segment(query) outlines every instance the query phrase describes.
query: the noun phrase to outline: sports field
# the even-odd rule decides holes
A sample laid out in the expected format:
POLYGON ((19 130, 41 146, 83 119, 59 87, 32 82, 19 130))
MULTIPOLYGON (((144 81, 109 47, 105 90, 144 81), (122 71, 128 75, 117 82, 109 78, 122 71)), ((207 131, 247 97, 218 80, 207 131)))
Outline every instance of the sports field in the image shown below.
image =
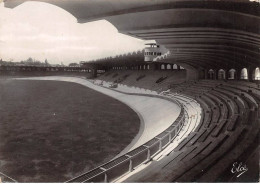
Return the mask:
POLYGON ((79 174, 105 162, 111 159, 127 146, 138 132, 140 123, 139 119, 136 113, 127 106, 120 102, 107 96, 85 87, 74 83, 50 81, 29 81, 25 80, 21 81, 4 79, 0 79, 0 172, 4 173, 20 182, 63 182, 79 174))

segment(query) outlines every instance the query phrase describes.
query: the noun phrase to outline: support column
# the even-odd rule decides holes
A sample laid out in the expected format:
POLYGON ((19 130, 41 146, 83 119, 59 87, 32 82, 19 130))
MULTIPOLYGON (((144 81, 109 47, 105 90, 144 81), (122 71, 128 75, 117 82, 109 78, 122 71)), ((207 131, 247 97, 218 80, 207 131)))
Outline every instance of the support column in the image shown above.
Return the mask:
POLYGON ((227 69, 223 69, 225 72, 225 76, 224 80, 228 80, 229 72, 229 70, 227 69))
POLYGON ((169 143, 170 143, 172 138, 171 133, 169 133, 169 143))
POLYGON ((254 69, 251 65, 248 69, 248 81, 252 82, 253 80, 253 74, 255 67, 254 69))
POLYGON ((104 179, 104 183, 108 183, 108 178, 106 173, 105 172, 104 179))
POLYGON ((130 158, 129 165, 129 172, 132 172, 133 170, 132 158, 131 160, 130 158))
POLYGON ((96 78, 97 76, 97 69, 92 69, 92 74, 93 78, 96 78))
POLYGON ((148 149, 147 156, 147 160, 149 161, 151 159, 150 150, 151 149, 148 149))
POLYGON ((159 151, 163 150, 162 149, 162 139, 160 139, 159 144, 159 151))
POLYGON ((219 79, 217 78, 218 76, 218 70, 214 69, 213 68, 214 73, 213 74, 213 79, 215 80, 219 79))
POLYGON ((208 79, 208 69, 204 69, 204 79, 208 79))
POLYGON ((235 69, 236 71, 235 79, 238 80, 240 80, 241 76, 241 73, 242 69, 235 69))

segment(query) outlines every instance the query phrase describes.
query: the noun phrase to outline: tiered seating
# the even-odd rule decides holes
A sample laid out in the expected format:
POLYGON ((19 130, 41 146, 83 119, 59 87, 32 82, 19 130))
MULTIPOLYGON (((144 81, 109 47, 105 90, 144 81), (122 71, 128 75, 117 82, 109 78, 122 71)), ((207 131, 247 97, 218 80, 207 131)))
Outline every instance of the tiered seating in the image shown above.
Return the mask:
MULTIPOLYGON (((141 74, 133 75, 135 81, 133 85, 155 90, 159 90, 171 88, 171 92, 175 94, 180 94, 196 100, 200 105, 202 109, 201 118, 200 122, 196 129, 192 132, 170 153, 164 158, 158 162, 153 162, 148 168, 143 170, 129 178, 125 181, 143 181, 152 182, 161 181, 165 182, 172 181, 183 182, 198 181, 215 181, 221 178, 223 173, 232 166, 232 162, 234 162, 244 154, 256 138, 259 132, 260 116, 260 87, 254 83, 242 81, 216 81, 210 80, 190 81, 180 84, 166 82, 174 76, 170 76, 159 84, 155 83, 158 78, 163 76, 153 75, 146 74, 144 78, 141 78, 140 82, 136 83, 136 79, 141 74)), ((131 77, 123 82, 129 85, 131 77)))
POLYGON ((137 71, 129 70, 113 70, 105 73, 97 78, 97 79, 109 82, 115 82, 129 86, 132 86, 156 91, 168 89, 168 86, 172 83, 182 83, 185 79, 185 72, 181 71, 177 71, 173 73, 172 71, 155 71, 141 70, 137 71), (163 81, 155 82, 157 81, 163 77, 163 81), (164 79, 166 76, 168 78, 164 79))
MULTIPOLYGON (((142 177, 138 176, 138 181, 175 181, 179 182, 202 181, 215 181, 221 178, 223 172, 232 167, 232 163, 236 161, 249 147, 252 142, 256 139, 259 132, 259 110, 258 89, 251 82, 248 86, 253 91, 247 91, 238 86, 234 86, 233 83, 218 81, 200 81, 196 82, 188 82, 178 86, 174 86, 170 92, 183 94, 195 99, 199 102, 203 110, 200 123, 194 132, 190 133, 188 137, 184 140, 165 158, 159 162, 153 163, 149 169, 139 172, 142 177)), ((126 181, 132 181, 136 179, 134 175, 126 181)))
MULTIPOLYGON (((195 132, 190 134, 190 138, 185 139, 185 144, 190 144, 185 146, 184 147, 182 142, 175 150, 179 154, 180 150, 184 156, 178 160, 183 162, 184 164, 177 165, 178 169, 185 171, 174 175, 172 177, 174 181, 196 181, 205 174, 201 170, 207 170, 207 167, 214 166, 213 162, 217 161, 218 158, 224 155, 226 150, 231 152, 234 145, 241 137, 241 135, 248 135, 256 129, 258 131, 256 122, 259 122, 259 118, 257 114, 257 109, 259 109, 259 102, 253 94, 258 91, 247 92, 241 89, 241 87, 235 88, 234 84, 215 81, 200 81, 191 86, 188 85, 187 89, 182 89, 181 93, 188 94, 192 97, 194 97, 194 92, 197 98, 195 98, 201 105, 204 111, 201 126, 195 132), (241 103, 240 108, 239 108, 238 104, 234 99, 235 97, 239 98, 241 103), (189 162, 189 165, 185 165, 185 162, 189 162), (242 123, 241 118, 244 119, 242 123), (241 124, 247 124, 246 126, 241 124), (190 161, 194 161, 191 164, 190 161), (196 157, 198 157, 196 162, 196 157)), ((224 172, 223 165, 220 162, 218 169, 222 169, 224 172)), ((246 149, 247 147, 242 144, 240 148, 246 149)), ((204 177, 203 179, 209 181, 209 180, 204 177)), ((217 175, 211 177, 217 178, 217 175)), ((256 132, 253 133, 256 137, 256 132)), ((251 89, 253 89, 251 84, 251 89)))

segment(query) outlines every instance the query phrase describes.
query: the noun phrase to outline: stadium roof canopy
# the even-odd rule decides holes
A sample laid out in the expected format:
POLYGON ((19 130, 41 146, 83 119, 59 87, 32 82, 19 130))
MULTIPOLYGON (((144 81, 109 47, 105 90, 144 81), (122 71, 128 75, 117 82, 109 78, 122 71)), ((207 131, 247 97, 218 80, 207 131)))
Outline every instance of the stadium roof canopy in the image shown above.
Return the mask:
MULTIPOLYGON (((260 7, 259 2, 244 0, 36 0, 38 1, 50 3, 64 9, 76 17, 79 23, 83 23, 100 19, 105 19, 110 22, 122 33, 130 35, 142 39, 153 40, 169 49, 171 54, 164 62, 179 64, 189 70, 191 77, 196 78, 199 74, 198 70, 213 69, 241 69, 245 67, 251 70, 260 65, 260 7)), ((14 8, 27 0, 5 0, 5 7, 14 8)))

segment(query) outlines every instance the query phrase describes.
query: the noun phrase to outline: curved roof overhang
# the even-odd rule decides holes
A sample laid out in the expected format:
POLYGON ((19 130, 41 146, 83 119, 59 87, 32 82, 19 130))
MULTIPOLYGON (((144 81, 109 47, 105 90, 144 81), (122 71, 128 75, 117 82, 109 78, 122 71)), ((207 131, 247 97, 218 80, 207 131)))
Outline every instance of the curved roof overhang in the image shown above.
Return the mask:
MULTIPOLYGON (((66 10, 76 17, 80 23, 101 19, 105 19, 110 22, 122 33, 142 39, 152 40, 156 40, 158 44, 164 45, 172 53, 165 62, 170 62, 179 64, 183 66, 190 66, 196 68, 233 68, 254 67, 259 66, 260 62, 260 7, 259 3, 246 0, 199 0, 195 1, 189 0, 148 0, 94 0, 37 0, 40 1, 50 3, 66 10)), ((5 6, 13 8, 26 0, 5 0, 5 6)))

